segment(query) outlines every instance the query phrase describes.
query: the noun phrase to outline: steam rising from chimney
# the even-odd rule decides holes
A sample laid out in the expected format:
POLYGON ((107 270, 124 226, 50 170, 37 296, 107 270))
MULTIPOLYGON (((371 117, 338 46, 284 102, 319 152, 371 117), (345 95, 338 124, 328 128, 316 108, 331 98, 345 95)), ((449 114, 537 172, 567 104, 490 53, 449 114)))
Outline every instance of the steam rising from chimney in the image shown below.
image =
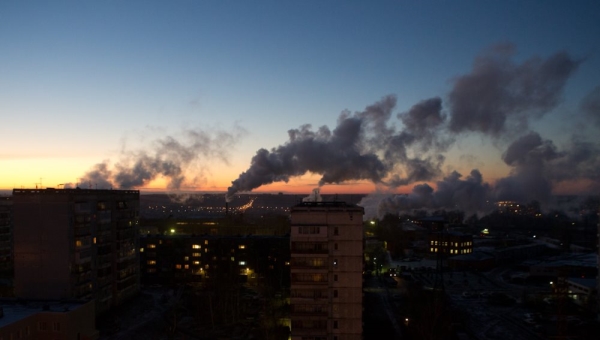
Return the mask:
MULTIPOLYGON (((288 131, 288 142, 269 150, 260 148, 251 160, 249 168, 240 174, 228 189, 227 198, 241 191, 250 191, 266 184, 289 181, 291 177, 300 176, 309 172, 322 175, 318 185, 357 180, 368 180, 388 188, 434 180, 441 177, 446 152, 456 139, 466 133, 481 133, 496 141, 504 141, 511 136, 519 137, 504 153, 503 160, 513 169, 509 176, 500 180, 495 188, 484 182, 482 174, 475 168, 465 179, 456 170, 437 183, 437 193, 427 184, 416 185, 410 195, 397 197, 386 205, 406 210, 418 206, 443 207, 459 207, 473 212, 481 208, 481 203, 491 196, 545 199, 551 191, 551 183, 559 172, 552 165, 564 159, 569 152, 559 153, 550 141, 542 141, 538 134, 529 130, 530 120, 542 117, 560 103, 563 90, 568 79, 583 61, 573 59, 565 52, 559 52, 547 58, 533 57, 519 64, 511 60, 516 50, 512 44, 502 44, 493 47, 476 58, 470 73, 457 77, 448 95, 449 114, 444 112, 441 98, 435 97, 421 101, 405 112, 392 116, 396 105, 396 97, 389 95, 358 113, 342 112, 334 129, 323 126, 315 130, 309 124, 288 131)), ((600 90, 594 90, 582 104, 590 115, 596 115, 600 90)), ((587 163, 595 164, 595 156, 581 152, 587 163)), ((577 146, 593 149, 598 146, 581 143, 577 146)))

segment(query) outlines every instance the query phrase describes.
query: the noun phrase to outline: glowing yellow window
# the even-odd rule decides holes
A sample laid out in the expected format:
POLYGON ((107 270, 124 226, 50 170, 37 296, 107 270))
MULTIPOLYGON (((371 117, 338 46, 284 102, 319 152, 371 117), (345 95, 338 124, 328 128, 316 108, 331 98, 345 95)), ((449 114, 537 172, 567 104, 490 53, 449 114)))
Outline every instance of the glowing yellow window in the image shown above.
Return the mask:
POLYGON ((154 260, 148 260, 147 263, 149 265, 155 265, 156 263, 156 261, 154 260))
POLYGON ((192 245, 192 248, 195 249, 199 249, 202 247, 200 245, 196 244, 192 245))
POLYGON ((147 247, 151 249, 156 248, 156 245, 154 244, 148 244, 147 247))
POLYGON ((241 249, 245 249, 245 245, 239 245, 239 247, 237 248, 241 249))

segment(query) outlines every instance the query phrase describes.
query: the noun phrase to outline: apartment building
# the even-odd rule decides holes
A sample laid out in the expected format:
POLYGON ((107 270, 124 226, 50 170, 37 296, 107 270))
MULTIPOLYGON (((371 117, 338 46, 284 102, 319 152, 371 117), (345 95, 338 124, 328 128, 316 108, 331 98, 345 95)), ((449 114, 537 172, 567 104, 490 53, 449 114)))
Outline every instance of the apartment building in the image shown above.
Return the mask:
POLYGON ((14 293, 17 298, 50 300, 73 299, 95 299, 96 311, 101 313, 121 303, 139 292, 139 258, 138 247, 139 191, 128 190, 56 189, 13 189, 14 259, 14 293))
POLYGON ((473 240, 472 235, 451 231, 445 231, 443 232, 438 232, 430 233, 429 238, 429 251, 431 254, 442 253, 444 257, 460 255, 465 254, 469 254, 473 252, 473 240))
POLYGON ((363 233, 362 220, 364 212, 363 208, 343 202, 318 202, 304 202, 291 208, 291 233, 290 237, 291 247, 291 295, 290 299, 291 311, 291 334, 293 340, 347 340, 362 339, 362 281, 363 259, 363 233))
POLYGON ((12 197, 0 197, 0 278, 5 279, 12 276, 12 271, 13 267, 12 260, 12 224, 11 220, 12 212, 12 197))
POLYGON ((259 284, 258 280, 271 277, 280 278, 281 286, 285 285, 289 276, 289 236, 255 235, 149 235, 142 235, 140 239, 141 273, 141 284, 165 284, 195 282, 222 284, 223 280, 236 283, 259 284))

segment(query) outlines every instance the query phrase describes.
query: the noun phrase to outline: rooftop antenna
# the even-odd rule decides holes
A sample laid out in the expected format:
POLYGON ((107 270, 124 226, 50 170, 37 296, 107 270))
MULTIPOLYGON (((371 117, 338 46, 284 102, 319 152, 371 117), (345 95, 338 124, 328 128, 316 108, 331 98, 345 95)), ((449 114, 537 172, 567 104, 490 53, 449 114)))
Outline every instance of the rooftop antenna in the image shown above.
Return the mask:
POLYGON ((39 183, 35 183, 36 189, 38 189, 38 185, 39 185, 39 189, 42 189, 43 188, 42 183, 43 178, 41 176, 40 179, 39 183))

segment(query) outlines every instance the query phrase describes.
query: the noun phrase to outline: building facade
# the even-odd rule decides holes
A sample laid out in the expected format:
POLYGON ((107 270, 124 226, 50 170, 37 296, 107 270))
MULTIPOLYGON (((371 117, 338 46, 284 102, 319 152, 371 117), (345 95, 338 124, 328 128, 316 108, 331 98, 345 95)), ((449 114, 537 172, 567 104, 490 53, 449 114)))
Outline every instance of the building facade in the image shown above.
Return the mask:
POLYGON ((141 280, 142 284, 174 284, 196 282, 222 284, 223 278, 230 283, 246 283, 251 286, 260 284, 259 280, 274 277, 283 286, 287 286, 289 277, 289 236, 255 235, 234 236, 230 235, 149 235, 140 236, 140 254, 141 280))
POLYGON ((8 301, 0 301, 2 317, 0 317, 0 339, 65 340, 94 340, 99 338, 99 333, 95 325, 95 312, 94 301, 80 302, 69 302, 65 301, 59 302, 29 302, 10 300, 8 301))
POLYGON ((445 231, 443 232, 434 232, 429 235, 429 250, 430 254, 434 254, 441 253, 444 257, 468 254, 473 253, 473 240, 472 235, 450 231, 445 231))
POLYGON ((129 190, 55 189, 13 189, 14 259, 14 293, 17 298, 28 299, 58 300, 65 299, 95 299, 96 310, 100 313, 120 304, 125 300, 138 293, 140 284, 138 243, 139 191, 129 190))
POLYGON ((293 340, 347 340, 362 339, 362 282, 363 260, 363 230, 362 221, 364 208, 342 202, 304 202, 291 208, 291 232, 290 236, 291 248, 291 289, 290 294, 291 316, 291 332, 293 340))
MULTIPOLYGON (((0 279, 9 280, 12 278, 13 272, 12 245, 12 197, 0 197, 0 279)), ((4 292, 0 292, 0 295, 4 295, 4 292)))

